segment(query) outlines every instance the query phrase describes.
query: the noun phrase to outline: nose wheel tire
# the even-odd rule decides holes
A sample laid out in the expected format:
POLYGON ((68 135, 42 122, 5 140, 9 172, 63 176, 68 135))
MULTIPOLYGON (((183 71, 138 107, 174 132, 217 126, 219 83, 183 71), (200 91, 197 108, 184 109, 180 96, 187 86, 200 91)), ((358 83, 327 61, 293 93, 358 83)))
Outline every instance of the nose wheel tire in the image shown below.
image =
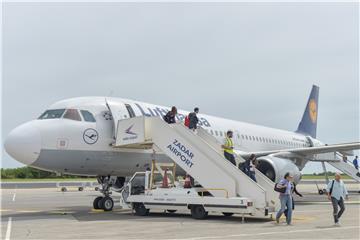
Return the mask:
POLYGON ((104 198, 100 196, 96 198, 95 198, 93 202, 93 208, 96 209, 101 209, 100 201, 104 198))
POLYGON ((108 196, 105 197, 101 199, 103 200, 100 201, 100 205, 101 209, 103 209, 105 211, 111 211, 113 209, 114 203, 112 198, 108 196))

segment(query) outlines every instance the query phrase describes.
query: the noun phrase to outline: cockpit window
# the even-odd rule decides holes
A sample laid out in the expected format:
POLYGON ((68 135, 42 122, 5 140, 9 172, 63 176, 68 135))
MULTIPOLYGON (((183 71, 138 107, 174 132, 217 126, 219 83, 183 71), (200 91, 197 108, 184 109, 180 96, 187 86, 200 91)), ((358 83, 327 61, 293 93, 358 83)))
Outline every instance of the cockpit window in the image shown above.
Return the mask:
POLYGON ((93 114, 86 110, 80 110, 81 114, 82 114, 83 118, 86 122, 96 122, 95 118, 94 118, 93 114))
POLYGON ((66 109, 53 109, 51 110, 47 110, 37 119, 52 119, 61 118, 61 117, 63 114, 65 110, 66 109))
POLYGON ((79 121, 81 121, 81 117, 78 111, 79 110, 73 109, 67 109, 63 117, 63 118, 79 121))

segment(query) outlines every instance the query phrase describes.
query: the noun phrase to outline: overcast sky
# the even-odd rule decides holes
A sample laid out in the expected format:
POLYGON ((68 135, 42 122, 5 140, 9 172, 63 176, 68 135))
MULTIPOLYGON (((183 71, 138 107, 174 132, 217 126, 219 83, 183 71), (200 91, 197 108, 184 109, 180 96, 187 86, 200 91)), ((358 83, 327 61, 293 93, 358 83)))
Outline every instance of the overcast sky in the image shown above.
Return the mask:
MULTIPOLYGON (((312 84, 320 85, 320 96, 318 126, 318 138, 327 143, 359 141, 359 12, 356 3, 193 3, 24 3, 10 4, 3 5, 3 77, 2 100, 2 132, 3 138, 16 126, 39 116, 51 103, 66 98, 91 95, 124 97, 164 105, 173 105, 189 110, 198 105, 202 113, 289 130, 295 130, 302 116, 312 84)), ((3 167, 22 166, 3 152, 3 167)), ((319 166, 312 164, 305 168, 307 172, 319 171, 319 166)))

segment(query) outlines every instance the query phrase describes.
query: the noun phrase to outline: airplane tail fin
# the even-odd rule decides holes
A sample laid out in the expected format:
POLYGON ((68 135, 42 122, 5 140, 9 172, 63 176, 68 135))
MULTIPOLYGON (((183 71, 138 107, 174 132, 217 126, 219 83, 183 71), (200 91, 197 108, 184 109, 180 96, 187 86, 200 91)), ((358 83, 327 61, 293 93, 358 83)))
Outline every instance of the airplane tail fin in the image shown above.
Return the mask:
POLYGON ((316 138, 317 123, 318 113, 318 107, 319 91, 319 87, 315 85, 313 85, 307 104, 301 121, 298 126, 298 128, 296 132, 309 135, 313 138, 316 138))

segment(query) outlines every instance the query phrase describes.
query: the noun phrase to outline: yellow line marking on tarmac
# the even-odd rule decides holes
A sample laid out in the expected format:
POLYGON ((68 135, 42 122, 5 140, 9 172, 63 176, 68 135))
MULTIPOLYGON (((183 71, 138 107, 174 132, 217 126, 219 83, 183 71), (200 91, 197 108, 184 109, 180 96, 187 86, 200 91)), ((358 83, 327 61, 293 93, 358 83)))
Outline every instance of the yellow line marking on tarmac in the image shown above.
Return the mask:
MULTIPOLYGON (((314 217, 307 216, 301 215, 297 215, 292 217, 293 222, 304 221, 311 221, 317 219, 314 217)), ((283 215, 282 217, 279 218, 284 220, 286 219, 283 215)))
POLYGON ((279 231, 268 232, 256 233, 249 233, 239 234, 220 236, 211 236, 197 237, 183 238, 181 239, 177 238, 177 240, 192 240, 211 239, 221 239, 236 238, 250 236, 250 237, 257 236, 262 236, 280 234, 298 233, 315 232, 328 231, 335 230, 339 231, 340 230, 353 229, 357 229, 360 227, 358 226, 349 226, 345 227, 337 228, 339 227, 333 227, 317 229, 309 229, 291 230, 283 231, 285 230, 279 231))
POLYGON ((104 212, 104 210, 100 209, 93 209, 95 208, 91 209, 91 211, 89 212, 93 213, 97 213, 104 212))
POLYGON ((11 211, 13 210, 7 209, 0 209, 0 212, 6 212, 11 211))
POLYGON ((92 208, 89 212, 90 213, 109 213, 113 212, 117 213, 126 212, 131 212, 131 209, 114 209, 111 211, 107 212, 101 209, 96 209, 92 208))
POLYGON ((53 211, 49 211, 46 213, 55 214, 62 214, 60 215, 72 214, 76 212, 72 211, 60 210, 57 210, 53 211))

